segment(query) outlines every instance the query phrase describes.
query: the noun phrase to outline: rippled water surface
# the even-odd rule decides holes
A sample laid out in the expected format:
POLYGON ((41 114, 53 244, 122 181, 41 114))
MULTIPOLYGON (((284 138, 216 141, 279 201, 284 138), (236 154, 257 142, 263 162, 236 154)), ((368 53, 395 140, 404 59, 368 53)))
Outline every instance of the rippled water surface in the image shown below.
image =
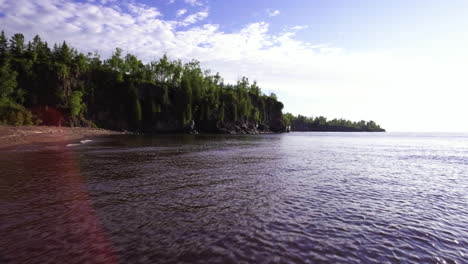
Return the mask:
POLYGON ((161 136, 148 137, 124 136, 102 138, 83 144, 66 146, 72 142, 43 146, 30 146, 0 150, 0 263, 294 263, 468 263, 468 136, 451 134, 290 133, 278 135, 236 136, 161 136))

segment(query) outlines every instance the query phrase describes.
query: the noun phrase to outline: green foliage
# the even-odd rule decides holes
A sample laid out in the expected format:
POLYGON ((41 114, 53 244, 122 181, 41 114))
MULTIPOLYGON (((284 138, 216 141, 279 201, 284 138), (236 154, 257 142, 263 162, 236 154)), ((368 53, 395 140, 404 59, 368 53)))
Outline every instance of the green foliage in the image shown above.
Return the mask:
POLYGON ((11 54, 15 57, 18 58, 22 56, 25 49, 25 47, 24 40, 25 42, 24 36, 23 34, 17 33, 18 34, 14 34, 12 38, 10 40, 10 46, 9 46, 11 54))
POLYGON ((177 109, 176 109, 180 116, 180 121, 181 119, 184 125, 188 123, 192 118, 192 83, 190 82, 190 78, 187 73, 187 76, 184 75, 181 82, 180 86, 177 90, 177 93, 175 103, 177 109))
POLYGON ((142 120, 142 110, 140 102, 137 98, 135 101, 134 110, 134 119, 138 125, 142 120))
POLYGON ((69 48, 69 47, 65 41, 64 41, 61 46, 55 46, 54 49, 52 56, 56 62, 65 65, 70 65, 75 57, 74 50, 69 48))
POLYGON ((254 108, 256 109, 252 109, 250 113, 251 119, 254 121, 259 122, 260 120, 260 111, 257 110, 259 109, 254 108))
POLYGON ((287 125, 291 125, 292 131, 338 131, 361 132, 361 131, 368 132, 382 132, 386 131, 383 129, 373 121, 366 122, 366 121, 353 122, 345 119, 334 119, 328 121, 326 117, 320 116, 314 118, 312 117, 307 117, 299 115, 295 116, 289 113, 283 114, 283 119, 287 125))
POLYGON ((0 98, 0 124, 7 125, 13 125, 17 126, 26 125, 30 125, 34 124, 33 120, 33 116, 31 112, 27 110, 22 106, 11 101, 5 98, 0 98))
POLYGON ((70 97, 69 101, 70 103, 70 112, 72 116, 78 116, 80 113, 82 109, 82 99, 83 93, 80 91, 73 91, 71 96, 70 97))
POLYGON ((0 66, 0 99, 2 98, 6 98, 12 95, 15 90, 17 86, 17 82, 16 80, 17 76, 16 72, 11 70, 9 64, 4 64, 6 65, 0 66))
POLYGON ((286 126, 291 126, 293 120, 297 118, 296 117, 290 113, 287 113, 283 114, 283 119, 285 123, 286 126))
POLYGON ((5 31, 1 31, 0 36, 0 66, 6 65, 5 64, 7 60, 7 56, 9 55, 8 48, 9 50, 8 43, 5 33, 3 32, 5 31))

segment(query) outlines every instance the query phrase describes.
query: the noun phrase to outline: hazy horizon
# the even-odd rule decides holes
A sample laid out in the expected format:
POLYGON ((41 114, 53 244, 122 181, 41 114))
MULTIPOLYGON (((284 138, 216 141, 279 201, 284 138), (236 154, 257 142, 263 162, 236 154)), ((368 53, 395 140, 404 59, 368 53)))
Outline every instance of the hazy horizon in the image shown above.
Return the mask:
POLYGON ((185 60, 198 59, 203 67, 219 73, 230 83, 242 76, 258 81, 263 91, 276 93, 285 106, 284 112, 309 116, 325 116, 329 119, 337 118, 373 120, 390 132, 468 132, 468 125, 465 121, 468 80, 465 75, 468 58, 468 34, 467 1, 457 0, 442 4, 436 0, 407 2, 401 0, 386 2, 356 1, 352 3, 344 1, 220 1, 176 0, 136 1, 92 0, 84 1, 62 0, 40 0, 33 2, 25 0, 0 0, 0 23, 7 34, 24 33, 28 40, 37 34, 51 43, 66 41, 83 52, 97 51, 107 58, 117 46, 145 61, 154 60, 166 53, 172 58, 185 60))

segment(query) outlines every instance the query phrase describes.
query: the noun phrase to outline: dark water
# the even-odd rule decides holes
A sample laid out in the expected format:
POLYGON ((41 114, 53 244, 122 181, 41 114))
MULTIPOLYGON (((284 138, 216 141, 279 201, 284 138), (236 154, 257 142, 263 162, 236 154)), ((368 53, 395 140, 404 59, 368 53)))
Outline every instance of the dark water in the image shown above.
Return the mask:
POLYGON ((280 135, 250 136, 178 136, 101 138, 87 144, 65 147, 66 143, 49 146, 33 146, 0 151, 0 263, 401 263, 468 263, 468 136, 449 134, 391 134, 292 133, 280 135))

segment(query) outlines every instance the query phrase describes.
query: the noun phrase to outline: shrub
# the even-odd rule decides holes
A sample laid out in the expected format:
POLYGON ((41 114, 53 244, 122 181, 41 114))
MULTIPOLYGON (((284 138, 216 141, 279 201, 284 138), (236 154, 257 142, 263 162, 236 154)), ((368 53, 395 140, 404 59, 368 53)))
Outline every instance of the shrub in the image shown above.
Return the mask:
POLYGON ((22 106, 11 101, 5 98, 0 99, 0 124, 7 125, 13 125, 17 126, 26 125, 30 125, 34 124, 33 120, 33 116, 31 112, 22 106))

